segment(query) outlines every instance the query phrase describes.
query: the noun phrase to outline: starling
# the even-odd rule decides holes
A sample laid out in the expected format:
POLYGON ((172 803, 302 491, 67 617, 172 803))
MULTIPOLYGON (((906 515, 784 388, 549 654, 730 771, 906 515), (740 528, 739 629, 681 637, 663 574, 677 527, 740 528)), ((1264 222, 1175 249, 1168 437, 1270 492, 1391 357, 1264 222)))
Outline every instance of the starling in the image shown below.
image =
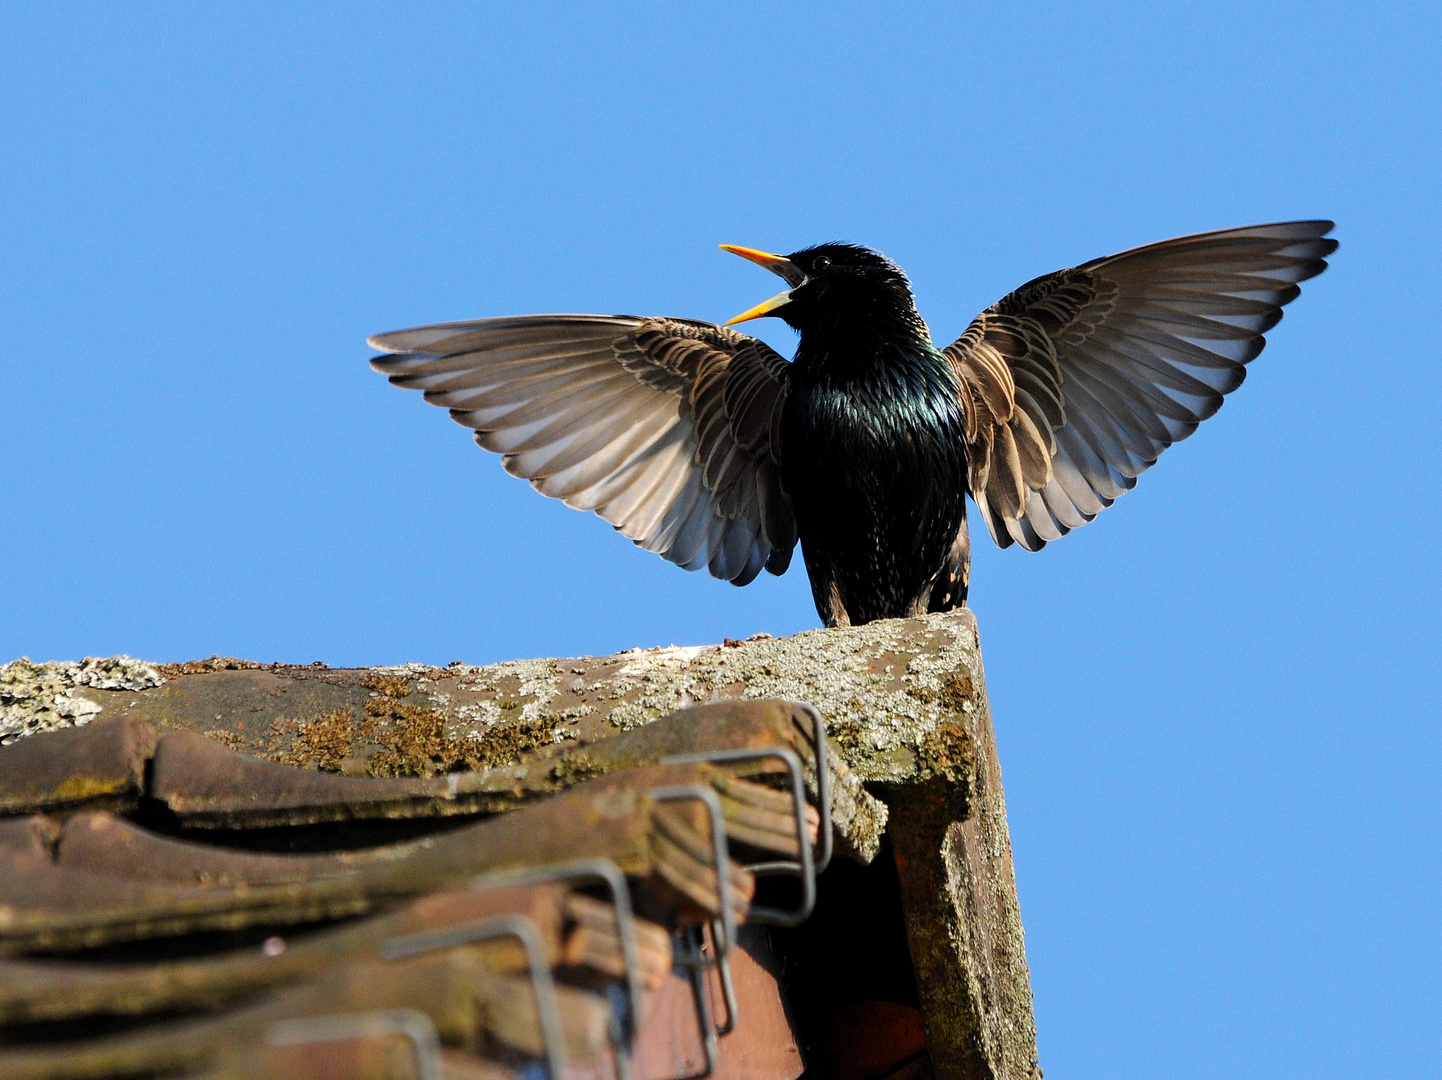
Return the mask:
POLYGON ((373 368, 445 408, 514 474, 575 509, 594 511, 641 547, 689 570, 702 568, 737 585, 786 570, 800 540, 818 614, 828 627, 951 609, 966 603, 970 557, 965 501, 969 494, 995 543, 1034 551, 1087 523, 1129 489, 1168 446, 1186 437, 1236 389, 1301 282, 1322 272, 1336 246, 1329 221, 1300 221, 1202 233, 1144 246, 1033 279, 986 310, 951 344, 938 350, 915 306, 906 274, 884 256, 864 247, 832 242, 783 256, 722 245, 784 278, 787 290, 721 325, 691 319, 585 315, 534 315, 442 324, 372 336, 373 368), (780 316, 801 335, 792 361, 731 326, 760 316, 780 316))

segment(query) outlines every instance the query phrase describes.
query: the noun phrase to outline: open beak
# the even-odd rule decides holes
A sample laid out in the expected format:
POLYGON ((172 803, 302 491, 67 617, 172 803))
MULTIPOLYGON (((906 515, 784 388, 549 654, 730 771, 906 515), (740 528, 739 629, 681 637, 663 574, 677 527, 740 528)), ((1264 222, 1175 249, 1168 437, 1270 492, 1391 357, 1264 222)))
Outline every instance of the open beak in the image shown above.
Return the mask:
MULTIPOLYGON (((797 266, 784 257, 755 249, 732 245, 722 244, 721 248, 755 263, 771 271, 786 280, 793 289, 802 283, 806 276, 797 266)), ((791 302, 791 293, 789 289, 726 321, 724 325, 728 326, 769 315, 791 302)))
POLYGON ((736 324, 770 315, 779 309, 788 305, 791 301, 791 291, 788 290, 774 296, 726 321, 723 325, 728 327, 736 324))

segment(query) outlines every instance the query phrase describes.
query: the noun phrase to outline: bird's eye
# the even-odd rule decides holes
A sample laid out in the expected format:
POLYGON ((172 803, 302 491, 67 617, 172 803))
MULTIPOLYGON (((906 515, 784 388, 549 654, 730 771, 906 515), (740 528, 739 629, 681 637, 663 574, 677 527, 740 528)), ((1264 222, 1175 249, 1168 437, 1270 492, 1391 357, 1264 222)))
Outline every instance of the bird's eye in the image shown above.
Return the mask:
POLYGON ((813 273, 818 273, 828 268, 831 264, 831 260, 827 257, 823 255, 816 258, 813 262, 813 273))

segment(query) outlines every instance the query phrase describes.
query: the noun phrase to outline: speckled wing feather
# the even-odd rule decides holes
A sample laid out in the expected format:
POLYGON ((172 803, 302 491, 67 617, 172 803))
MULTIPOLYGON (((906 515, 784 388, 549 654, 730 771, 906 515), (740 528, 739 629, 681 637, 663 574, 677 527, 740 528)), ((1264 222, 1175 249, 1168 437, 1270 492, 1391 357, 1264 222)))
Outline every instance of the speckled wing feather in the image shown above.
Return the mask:
POLYGON ((1004 548, 1014 541, 1031 551, 1085 524, 1127 491, 1168 446, 1189 436, 1245 378, 1245 367, 1265 346, 1263 334, 1281 320, 1281 308, 1299 295, 1298 283, 1322 273, 1338 243, 1324 237, 1334 226, 1328 221, 1302 221, 1195 234, 1138 248, 1034 279, 982 313, 945 351, 960 379, 968 445, 970 490, 995 541, 1004 548))
POLYGON ((478 445, 501 454, 506 470, 575 509, 592 510, 640 546, 692 571, 705 566, 715 576, 744 586, 765 567, 777 575, 786 569, 798 535, 779 477, 779 420, 787 384, 788 361, 754 338, 705 322, 624 316, 538 315, 445 324, 372 336, 369 345, 388 354, 371 362, 397 386, 422 390, 427 401, 448 408, 456 421, 475 430, 478 445))

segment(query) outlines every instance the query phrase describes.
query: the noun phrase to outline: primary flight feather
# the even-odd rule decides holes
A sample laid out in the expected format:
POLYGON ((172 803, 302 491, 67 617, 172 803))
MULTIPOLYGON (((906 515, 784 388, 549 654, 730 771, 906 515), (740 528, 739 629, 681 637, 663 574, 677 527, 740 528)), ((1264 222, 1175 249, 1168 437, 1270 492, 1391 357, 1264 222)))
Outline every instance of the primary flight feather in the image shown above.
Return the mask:
POLYGON ((969 493, 995 542, 1035 550, 1088 522, 1132 486, 1168 445, 1186 438, 1237 387, 1301 282, 1322 272, 1336 246, 1329 221, 1302 221, 1218 231, 1164 241, 1035 278, 982 313, 944 350, 934 347, 902 271, 874 250, 843 244, 820 245, 785 256, 727 246, 785 279, 788 289, 722 326, 688 319, 587 315, 534 315, 442 324, 372 336, 373 368, 449 410, 511 473, 574 508, 594 511, 639 545, 679 565, 744 586, 763 569, 784 573, 799 539, 819 615, 828 626, 945 610, 965 603, 971 561, 964 500, 969 493), (765 315, 779 316, 801 333, 793 361, 730 325, 765 315))

